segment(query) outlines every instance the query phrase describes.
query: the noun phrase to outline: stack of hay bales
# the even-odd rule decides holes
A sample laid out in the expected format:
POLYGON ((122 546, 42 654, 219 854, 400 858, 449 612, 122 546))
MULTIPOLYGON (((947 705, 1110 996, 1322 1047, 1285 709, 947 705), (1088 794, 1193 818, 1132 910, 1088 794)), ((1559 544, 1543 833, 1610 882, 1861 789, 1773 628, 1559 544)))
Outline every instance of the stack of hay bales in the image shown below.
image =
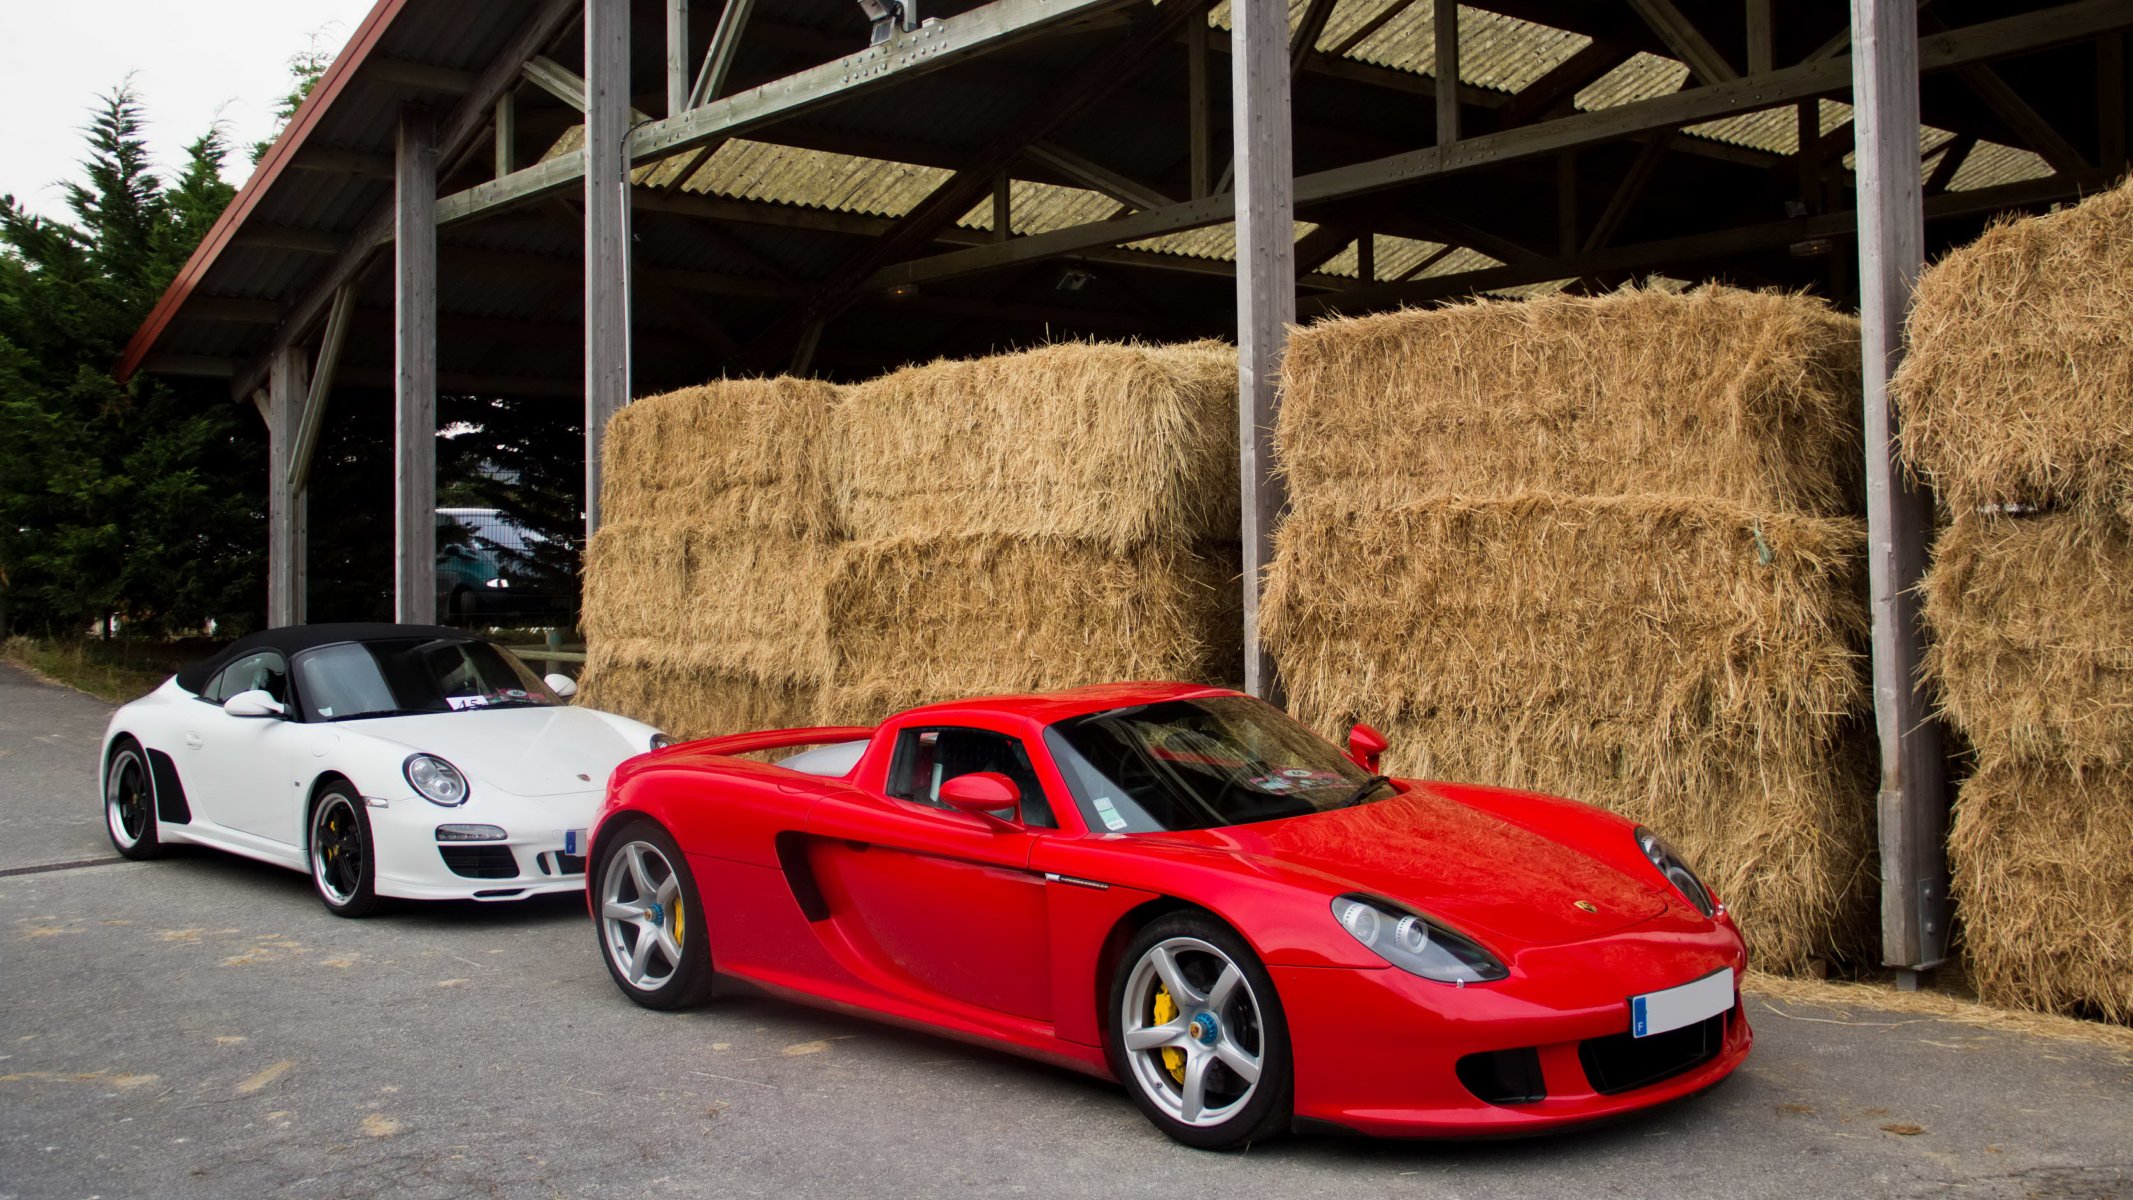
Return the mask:
POLYGON ((722 381, 636 401, 617 414, 608 425, 603 461, 602 524, 586 555, 582 623, 590 652, 580 691, 581 703, 633 716, 684 737, 811 723, 817 710, 824 666, 822 591, 834 552, 825 466, 827 428, 838 388, 817 380, 775 378, 722 381))
POLYGON ((1952 516, 1926 580, 1926 615, 1934 640, 1926 663, 1947 713, 1977 749, 1977 770, 1960 788, 1950 838, 1955 894, 1979 991, 1990 1001, 2133 1021, 2133 657, 2133 228, 2133 181, 2065 212, 2001 224, 1934 266, 1921 280, 1910 324, 1911 349, 1896 382, 1906 458, 1935 488, 1952 516))
POLYGON ((1239 675, 1235 350, 1215 342, 1165 347, 1076 343, 970 361, 943 361, 899 371, 852 388, 833 418, 833 487, 840 530, 853 540, 840 548, 827 589, 827 719, 871 722, 909 704, 991 692, 1018 692, 1121 679, 1177 678, 1226 681, 1239 675))
POLYGON ((1698 868, 1737 914, 1760 966, 1798 970, 1814 957, 1863 950, 1870 930, 1872 816, 1862 527, 1855 517, 1859 483, 1857 323, 1808 298, 1709 288, 1681 295, 1649 291, 1501 302, 1328 321, 1291 335, 1278 444, 1295 507, 1279 532, 1265 627, 1295 712, 1330 736, 1363 719, 1389 735, 1389 768, 1422 776, 1530 787, 1600 803, 1661 831, 1698 868))

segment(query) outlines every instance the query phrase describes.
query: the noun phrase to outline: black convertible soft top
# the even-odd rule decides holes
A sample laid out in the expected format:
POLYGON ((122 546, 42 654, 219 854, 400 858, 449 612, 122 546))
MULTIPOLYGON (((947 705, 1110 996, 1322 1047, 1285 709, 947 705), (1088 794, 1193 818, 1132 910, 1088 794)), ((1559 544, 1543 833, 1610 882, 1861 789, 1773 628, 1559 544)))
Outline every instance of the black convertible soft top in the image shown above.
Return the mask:
POLYGON ((183 690, 196 695, 228 662, 261 650, 277 650, 287 657, 305 649, 341 643, 417 638, 428 639, 482 640, 475 635, 441 626, 369 622, 312 624, 279 627, 244 636, 209 658, 187 665, 176 673, 175 680, 183 690))

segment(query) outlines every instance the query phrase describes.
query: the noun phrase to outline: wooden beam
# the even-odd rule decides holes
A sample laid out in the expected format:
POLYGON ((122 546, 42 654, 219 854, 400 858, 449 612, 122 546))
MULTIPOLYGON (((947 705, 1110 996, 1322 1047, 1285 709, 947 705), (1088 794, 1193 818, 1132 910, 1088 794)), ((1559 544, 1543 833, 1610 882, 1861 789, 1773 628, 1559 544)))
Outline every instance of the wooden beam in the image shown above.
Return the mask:
POLYGON ((2020 142, 2036 152, 2058 172, 2079 173, 2087 170, 2090 164, 2064 135, 2011 88, 1993 68, 1983 63, 1973 63, 1957 69, 1957 75, 2009 128, 2020 142))
POLYGON ((359 177, 389 180, 393 178, 393 160, 388 156, 322 146, 314 147, 306 146, 291 164, 294 169, 329 174, 353 175, 359 177))
POLYGON ((689 45, 689 12, 691 0, 666 0, 666 48, 665 71, 667 103, 666 115, 671 117, 688 108, 692 78, 689 45))
POLYGON ((1460 139, 1459 85, 1460 81, 1460 44, 1458 22, 1458 5, 1456 0, 1432 0, 1434 37, 1434 78, 1437 84, 1435 103, 1435 136, 1437 146, 1448 146, 1460 139))
POLYGON ((1188 110, 1189 196, 1193 199, 1205 198, 1212 189, 1212 125, 1209 69, 1209 29, 1206 18, 1188 22, 1186 29, 1188 110))
MULTIPOLYGON (((581 113, 588 112, 587 82, 575 72, 545 56, 536 56, 525 64, 523 71, 526 78, 581 113)), ((624 95, 625 109, 633 125, 640 125, 653 120, 648 114, 627 105, 628 96, 624 95)))
POLYGON ((1273 557, 1274 530, 1286 506, 1285 487, 1274 462, 1273 430, 1278 418, 1280 367, 1288 330, 1296 314, 1290 76, 1286 68, 1287 5, 1270 0, 1243 0, 1232 7, 1232 101, 1236 178, 1236 289, 1239 359, 1239 411, 1244 669, 1246 691, 1279 704, 1280 690, 1272 658, 1260 634, 1262 588, 1273 557))
MULTIPOLYGON (((1544 157, 1566 150, 1644 135, 1850 90, 1851 60, 1836 58, 1797 65, 1758 77, 1693 88, 1629 104, 1465 139, 1449 147, 1431 147, 1297 177, 1294 202, 1308 205, 1455 176, 1483 168, 1544 157)), ((1007 245, 952 252, 884 268, 866 282, 872 288, 973 273, 1228 222, 1234 215, 1234 198, 1219 194, 1109 221, 1070 227, 1017 239, 1007 245)), ((1967 27, 1920 41, 1919 68, 1925 72, 1951 69, 1967 62, 2021 54, 2095 37, 2099 32, 2133 26, 2133 13, 2119 0, 2078 0, 2055 8, 1967 27)))
MULTIPOLYGON (((994 0, 990 4, 891 38, 888 42, 636 128, 630 139, 632 165, 662 159, 710 142, 726 140, 815 109, 846 101, 1027 39, 1070 20, 1123 7, 1135 0, 994 0)), ((583 180, 582 156, 563 155, 443 198, 439 218, 449 224, 570 190, 583 180)))
POLYGON ((1772 0, 1745 0, 1745 30, 1747 73, 1751 75, 1763 74, 1775 68, 1772 0))
POLYGON ((356 289, 351 285, 340 288, 328 317, 317 359, 302 404, 291 454, 286 467, 289 485, 300 493, 307 487, 311 468, 322 432, 331 390, 337 378, 339 363, 355 308, 356 289))
POLYGON ((294 251, 323 255, 337 254, 345 248, 345 235, 322 231, 264 224, 250 224, 232 237, 232 245, 250 248, 294 251))
POLYGON ((1355 243, 1357 252, 1358 280, 1366 285, 1376 280, 1376 234, 1367 232, 1358 237, 1355 243))
POLYGON ((270 628, 294 625, 303 621, 306 542, 305 497, 303 489, 293 483, 292 465, 304 396, 309 391, 301 348, 288 346, 275 353, 262 413, 268 429, 269 455, 268 502, 268 580, 267 623, 270 628))
POLYGON ((493 175, 498 178, 508 175, 516 168, 516 146, 517 138, 516 101, 514 92, 507 91, 496 98, 494 110, 493 153, 493 175))
POLYGON ((1857 170, 1860 302, 1865 392, 1866 471, 1873 691, 1881 755, 1881 782, 1877 802, 1880 850, 1883 963, 1909 973, 1931 968, 1946 958, 1950 910, 1945 840, 1947 805, 1945 752, 1932 704, 1921 692, 1924 639, 1918 590, 1933 521, 1930 500, 1898 461, 1898 421, 1887 386, 1901 359, 1905 316, 1925 258, 1922 186, 1918 149, 1921 125, 1919 93, 1920 45, 1915 0, 1854 0, 1852 26, 1855 119, 1860 149, 1857 170))
MULTIPOLYGON (((477 84, 442 123, 437 141, 441 158, 454 158, 491 127, 492 107, 497 97, 518 84, 522 62, 548 45, 578 16, 580 0, 542 0, 516 35, 482 73, 477 84)), ((389 198, 349 233, 334 238, 334 247, 323 252, 337 255, 327 271, 304 292, 270 342, 269 351, 305 338, 323 317, 338 289, 363 275, 377 249, 391 239, 396 217, 395 203, 389 198)), ((240 396, 248 395, 264 382, 268 360, 263 356, 242 371, 233 390, 240 396)))
POLYGON ((247 324, 272 325, 278 323, 283 311, 273 302, 241 297, 229 297, 197 293, 188 299, 182 311, 184 318, 247 324))
POLYGON ((628 227, 630 196, 628 136, 632 118, 630 103, 630 0, 586 0, 584 35, 587 110, 584 154, 580 158, 583 182, 586 537, 591 538, 600 528, 602 448, 606 424, 631 397, 631 327, 629 303, 630 245, 628 227))
POLYGON ((992 232, 994 241, 1003 242, 1012 237, 1012 180, 1009 172, 1003 170, 996 175, 992 195, 992 232))
POLYGON ((726 0, 703 62, 690 90, 687 107, 696 108, 719 98, 724 90, 753 6, 753 0, 726 0))
POLYGON ((1024 157, 1058 172, 1079 185, 1095 190, 1140 210, 1163 207, 1177 202, 1152 186, 1112 170, 1050 142, 1032 142, 1024 151, 1024 157))
POLYGON ((1579 248, 1582 252, 1596 251, 1610 243, 1623 222, 1641 199, 1675 137, 1673 131, 1663 131, 1653 135, 1640 146, 1638 153, 1579 248))
POLYGON ((438 150, 433 119, 426 111, 411 108, 400 115, 397 139, 394 211, 395 378, 394 382, 395 478, 394 619, 401 623, 431 623, 435 617, 435 540, 437 408, 436 177, 438 150))
POLYGON ((1603 38, 1594 40, 1513 96, 1498 113, 1498 128, 1506 129, 1530 123, 1571 100, 1577 93, 1627 62, 1636 52, 1634 45, 1624 38, 1603 38))
POLYGON ((1290 40, 1290 61, 1289 68, 1292 79, 1302 72, 1306 62, 1316 51, 1317 43, 1338 0, 1308 0, 1303 16, 1290 40))
POLYGON ((1629 5, 1643 21, 1691 71, 1698 80, 1707 85, 1737 80, 1741 75, 1671 0, 1629 0, 1629 5))
POLYGON ((1946 192, 1960 169, 1980 140, 1977 134, 1959 134, 1944 144, 1931 176, 1926 181, 1923 188, 1924 195, 1932 196, 1946 192))

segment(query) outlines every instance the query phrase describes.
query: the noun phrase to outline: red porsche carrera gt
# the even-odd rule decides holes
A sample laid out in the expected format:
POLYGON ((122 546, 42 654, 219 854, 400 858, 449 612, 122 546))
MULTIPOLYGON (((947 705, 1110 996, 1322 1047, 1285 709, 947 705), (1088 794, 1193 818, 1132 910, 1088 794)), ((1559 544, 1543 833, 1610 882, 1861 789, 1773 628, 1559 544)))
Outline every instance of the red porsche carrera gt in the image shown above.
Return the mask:
POLYGON ((1346 755, 1264 702, 1217 688, 1139 683, 925 706, 870 728, 793 729, 689 743, 633 758, 617 770, 592 837, 589 888, 601 955, 624 994, 654 1009, 701 1002, 727 979, 802 1001, 988 1044, 1121 1081, 1156 1126, 1187 1145, 1225 1149, 1295 1126, 1394 1135, 1497 1134, 1547 1129, 1618 1115, 1709 1088, 1742 1063, 1752 1038, 1737 991, 1745 945, 1718 900, 1655 834, 1587 804, 1504 789, 1393 779, 1374 773, 1383 739, 1359 725, 1346 755), (736 756, 807 747, 774 764, 736 756))

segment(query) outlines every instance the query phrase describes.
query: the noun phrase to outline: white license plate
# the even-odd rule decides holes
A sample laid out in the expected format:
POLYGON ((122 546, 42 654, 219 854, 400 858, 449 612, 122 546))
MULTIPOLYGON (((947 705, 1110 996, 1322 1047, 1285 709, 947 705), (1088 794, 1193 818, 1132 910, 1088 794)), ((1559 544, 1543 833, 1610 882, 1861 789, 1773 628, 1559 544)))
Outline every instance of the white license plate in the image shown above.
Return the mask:
POLYGON ((564 846, 563 853, 571 855, 582 855, 586 853, 588 830, 569 830, 564 832, 564 846))
POLYGON ((1630 1001, 1634 1037, 1641 1038, 1671 1031, 1711 1018, 1731 1009, 1734 1002, 1734 971, 1730 968, 1723 969, 1694 981, 1669 989, 1632 997, 1630 1001))

